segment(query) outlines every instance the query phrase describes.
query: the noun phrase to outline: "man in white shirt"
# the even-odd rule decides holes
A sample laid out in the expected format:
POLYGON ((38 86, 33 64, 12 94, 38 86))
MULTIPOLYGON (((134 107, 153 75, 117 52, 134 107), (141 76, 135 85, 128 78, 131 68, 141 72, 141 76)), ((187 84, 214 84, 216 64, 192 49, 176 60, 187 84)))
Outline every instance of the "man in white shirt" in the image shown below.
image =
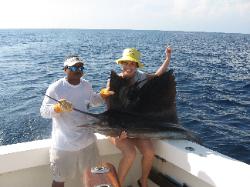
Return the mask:
POLYGON ((71 56, 64 61, 64 71, 67 76, 62 78, 50 85, 46 92, 49 97, 45 96, 40 111, 43 118, 52 118, 52 143, 50 153, 50 162, 53 175, 53 180, 52 187, 64 187, 64 183, 69 179, 73 178, 78 170, 81 174, 86 167, 90 167, 96 164, 99 156, 96 144, 96 138, 92 131, 86 128, 80 128, 77 126, 82 125, 89 117, 77 111, 73 110, 73 106, 82 111, 86 111, 89 105, 96 106, 102 104, 103 100, 101 95, 94 92, 90 83, 80 77, 83 77, 84 64, 83 60, 77 56, 71 56), (60 101, 58 103, 54 100, 60 101))

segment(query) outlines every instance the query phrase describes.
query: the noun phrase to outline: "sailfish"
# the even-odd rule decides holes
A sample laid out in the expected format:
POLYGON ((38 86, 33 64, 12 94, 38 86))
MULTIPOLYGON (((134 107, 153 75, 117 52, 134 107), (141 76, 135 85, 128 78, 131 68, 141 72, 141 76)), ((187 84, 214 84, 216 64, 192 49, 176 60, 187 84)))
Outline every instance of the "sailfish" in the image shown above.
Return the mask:
POLYGON ((149 80, 141 80, 146 82, 141 86, 139 86, 141 82, 136 82, 131 85, 129 78, 123 78, 113 71, 111 71, 110 78, 110 90, 115 93, 106 99, 107 106, 107 111, 97 114, 86 113, 90 116, 91 120, 86 124, 81 125, 80 127, 85 127, 92 128, 94 132, 100 133, 109 136, 116 137, 120 135, 122 131, 126 131, 128 138, 139 138, 162 139, 185 139, 197 142, 200 140, 191 132, 183 127, 179 122, 176 109, 176 81, 172 70, 169 70, 161 75, 154 77, 149 80))

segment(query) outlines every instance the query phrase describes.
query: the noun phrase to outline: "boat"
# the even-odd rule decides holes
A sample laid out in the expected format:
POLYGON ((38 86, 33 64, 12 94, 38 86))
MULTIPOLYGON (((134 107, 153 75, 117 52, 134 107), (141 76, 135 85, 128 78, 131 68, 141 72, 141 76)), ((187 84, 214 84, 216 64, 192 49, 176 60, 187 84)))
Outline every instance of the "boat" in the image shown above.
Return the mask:
MULTIPOLYGON (((189 141, 183 140, 154 140, 155 156, 153 167, 150 174, 149 187, 155 187, 159 186, 164 187, 234 187, 250 187, 250 182, 249 178, 250 174, 250 165, 239 161, 209 149, 205 147, 189 141)), ((9 145, 0 146, 0 187, 46 187, 51 186, 52 178, 49 167, 49 157, 50 139, 34 141, 9 145)), ((97 138, 97 143, 100 153, 102 161, 111 163, 117 168, 121 155, 120 151, 108 141, 106 137, 100 134, 96 134, 97 138)), ((130 170, 125 182, 125 187, 138 187, 137 182, 141 172, 139 167, 141 154, 137 154, 135 162, 130 170)), ((81 176, 79 175, 73 180, 65 183, 65 187, 81 187, 81 176)))

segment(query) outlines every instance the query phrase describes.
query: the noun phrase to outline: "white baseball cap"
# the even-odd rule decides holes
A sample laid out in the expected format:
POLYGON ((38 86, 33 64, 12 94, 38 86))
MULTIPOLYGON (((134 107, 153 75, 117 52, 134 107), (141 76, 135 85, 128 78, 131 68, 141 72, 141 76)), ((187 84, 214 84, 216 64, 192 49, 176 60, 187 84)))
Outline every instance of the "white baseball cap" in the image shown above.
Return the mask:
POLYGON ((80 63, 84 64, 84 62, 80 57, 76 56, 74 56, 67 58, 64 62, 64 67, 67 66, 72 66, 78 63, 80 63))

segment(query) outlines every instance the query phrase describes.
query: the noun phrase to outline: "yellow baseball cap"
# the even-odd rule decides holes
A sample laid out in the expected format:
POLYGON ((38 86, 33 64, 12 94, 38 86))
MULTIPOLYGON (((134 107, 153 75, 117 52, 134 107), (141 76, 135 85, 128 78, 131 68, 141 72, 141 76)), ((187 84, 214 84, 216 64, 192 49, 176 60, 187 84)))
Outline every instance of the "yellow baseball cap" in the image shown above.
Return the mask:
POLYGON ((123 53, 122 58, 121 58, 117 60, 116 61, 117 64, 121 64, 121 62, 128 61, 136 62, 137 63, 139 68, 142 68, 144 65, 140 62, 140 58, 141 54, 137 49, 133 48, 127 48, 125 49, 124 49, 123 53))

